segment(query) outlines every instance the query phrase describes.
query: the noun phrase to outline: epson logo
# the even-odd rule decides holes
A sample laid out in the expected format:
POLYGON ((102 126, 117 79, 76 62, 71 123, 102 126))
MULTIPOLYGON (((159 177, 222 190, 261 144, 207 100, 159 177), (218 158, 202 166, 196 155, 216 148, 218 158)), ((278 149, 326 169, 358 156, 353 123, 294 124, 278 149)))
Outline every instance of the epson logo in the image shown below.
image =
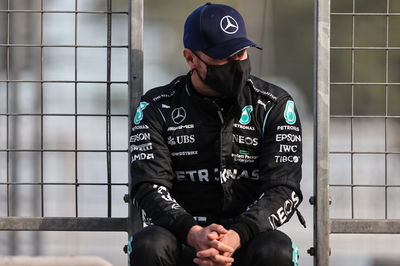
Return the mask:
POLYGON ((294 142, 301 142, 301 135, 289 134, 277 134, 276 137, 276 141, 279 142, 283 141, 294 142))
POLYGON ((140 141, 146 140, 150 140, 150 133, 137 133, 139 134, 132 135, 130 138, 130 142, 134 142, 133 143, 140 141))
POLYGON ((250 146, 257 146, 258 144, 258 138, 255 138, 247 137, 239 135, 233 134, 233 142, 241 144, 249 145, 250 146))

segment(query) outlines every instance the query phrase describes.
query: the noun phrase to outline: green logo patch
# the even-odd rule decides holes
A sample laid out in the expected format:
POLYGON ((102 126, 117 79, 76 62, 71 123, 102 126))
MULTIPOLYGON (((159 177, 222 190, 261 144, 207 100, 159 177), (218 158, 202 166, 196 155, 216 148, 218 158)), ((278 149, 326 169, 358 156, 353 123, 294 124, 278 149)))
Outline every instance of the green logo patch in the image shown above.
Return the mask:
POLYGON ((239 154, 244 155, 249 155, 250 153, 250 152, 245 150, 241 150, 240 149, 239 154))
POLYGON ((241 117, 239 121, 240 124, 245 125, 249 124, 251 120, 251 112, 253 111, 253 107, 251 105, 247 105, 242 109, 242 113, 241 117))
POLYGON ((294 102, 289 100, 290 101, 287 101, 284 113, 284 117, 287 123, 291 125, 292 125, 296 122, 296 118, 294 102))
POLYGON ((134 122, 137 126, 140 123, 143 118, 143 110, 150 104, 146 102, 140 102, 137 108, 136 113, 134 118, 134 122))

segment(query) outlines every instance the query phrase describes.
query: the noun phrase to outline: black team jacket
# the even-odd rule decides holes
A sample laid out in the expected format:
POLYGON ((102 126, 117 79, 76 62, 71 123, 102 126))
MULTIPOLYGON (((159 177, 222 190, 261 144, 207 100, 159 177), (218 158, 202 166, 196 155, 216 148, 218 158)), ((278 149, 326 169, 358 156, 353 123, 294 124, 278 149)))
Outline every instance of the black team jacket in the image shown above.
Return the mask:
POLYGON ((302 170, 302 140, 300 119, 293 100, 285 90, 251 75, 237 99, 206 98, 199 94, 192 88, 190 74, 177 78, 168 85, 150 90, 143 96, 134 116, 129 140, 132 185, 131 198, 143 212, 146 222, 164 227, 174 233, 180 241, 185 242, 189 229, 199 223, 219 223, 239 234, 242 246, 260 232, 273 230, 289 220, 302 200, 300 185, 302 170))

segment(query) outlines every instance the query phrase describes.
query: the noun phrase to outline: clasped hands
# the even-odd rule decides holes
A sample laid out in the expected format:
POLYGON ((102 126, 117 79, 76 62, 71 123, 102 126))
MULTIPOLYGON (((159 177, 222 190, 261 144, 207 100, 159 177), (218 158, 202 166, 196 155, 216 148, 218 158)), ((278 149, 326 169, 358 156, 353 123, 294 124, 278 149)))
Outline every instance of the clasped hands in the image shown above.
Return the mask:
POLYGON ((212 224, 206 227, 203 227, 196 225, 191 228, 187 237, 187 243, 196 250, 196 258, 193 259, 195 263, 201 266, 230 266, 233 262, 232 254, 240 247, 240 236, 234 231, 225 229, 222 225, 212 224))

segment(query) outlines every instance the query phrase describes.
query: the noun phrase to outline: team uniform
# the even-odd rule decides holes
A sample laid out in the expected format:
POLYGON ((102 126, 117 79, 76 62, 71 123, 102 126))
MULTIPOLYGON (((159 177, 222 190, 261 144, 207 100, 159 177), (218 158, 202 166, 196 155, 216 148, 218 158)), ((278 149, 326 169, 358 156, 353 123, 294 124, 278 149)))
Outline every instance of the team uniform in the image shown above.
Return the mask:
MULTIPOLYGON (((132 122, 130 140, 132 188, 130 192, 132 199, 142 211, 144 221, 156 230, 160 230, 179 245, 185 244, 189 229, 196 224, 205 225, 217 223, 235 231, 239 234, 242 248, 257 243, 257 237, 268 232, 275 234, 280 233, 286 237, 290 247, 287 252, 291 257, 292 265, 296 265, 297 257, 294 252, 295 248, 288 237, 276 229, 289 220, 303 199, 300 187, 302 158, 302 139, 300 119, 293 99, 286 91, 251 75, 237 97, 232 99, 203 97, 193 89, 189 74, 177 78, 168 85, 150 90, 142 98, 132 122)), ((140 235, 140 231, 132 244, 133 252, 140 241, 135 244, 140 235)), ((182 251, 180 248, 174 256, 179 257, 182 251)), ((179 263, 170 258, 171 263, 179 263)))

